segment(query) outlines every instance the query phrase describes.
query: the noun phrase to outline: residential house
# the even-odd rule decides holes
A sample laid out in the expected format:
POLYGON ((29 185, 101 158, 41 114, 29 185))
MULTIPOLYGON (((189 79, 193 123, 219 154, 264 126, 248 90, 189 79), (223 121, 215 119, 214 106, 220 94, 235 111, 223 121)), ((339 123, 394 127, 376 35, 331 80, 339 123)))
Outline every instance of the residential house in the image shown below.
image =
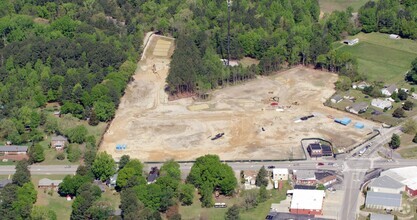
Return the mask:
POLYGON ((316 185, 317 181, 314 170, 295 170, 294 169, 293 174, 294 183, 298 185, 316 185))
POLYGON ((396 85, 394 84, 387 86, 382 89, 381 88, 381 92, 383 95, 390 96, 395 92, 398 92, 398 89, 396 85))
POLYGON ((60 186, 58 185, 63 181, 61 180, 53 180, 46 178, 42 178, 44 179, 39 180, 38 184, 38 188, 47 188, 56 189, 60 186))
POLYGON ((388 176, 380 176, 372 181, 368 186, 369 190, 375 192, 377 192, 399 194, 405 189, 404 184, 401 183, 396 180, 395 180, 388 176))
POLYGON ((344 98, 340 95, 335 95, 331 97, 330 101, 333 103, 338 103, 342 101, 343 99, 344 98))
POLYGON ((58 136, 54 136, 51 138, 51 142, 50 144, 51 148, 55 148, 57 150, 63 150, 68 142, 68 139, 65 137, 60 135, 58 136))
POLYGON ((149 184, 154 183, 159 176, 159 169, 156 167, 152 167, 147 178, 147 183, 149 184))
POLYGON ((387 214, 371 213, 370 220, 394 220, 394 216, 392 215, 387 214))
POLYGON ((353 83, 352 86, 353 89, 358 89, 362 90, 365 89, 365 88, 370 86, 369 84, 363 81, 358 83, 353 83))
POLYGON ((366 110, 367 110, 369 106, 368 103, 364 102, 359 102, 361 103, 356 103, 351 106, 346 107, 346 110, 354 114, 358 114, 366 112, 366 110))
POLYGON ((28 150, 28 146, 19 146, 11 145, 9 146, 0 146, 0 160, 5 159, 19 160, 28 159, 28 154, 27 156, 28 150))
POLYGON ((0 189, 4 188, 7 184, 11 184, 12 183, 12 179, 2 179, 4 180, 0 180, 0 189))
POLYGON ((392 108, 392 104, 391 101, 379 99, 373 99, 371 103, 372 106, 382 109, 390 109, 392 108))
POLYGON ((281 180, 288 180, 288 175, 289 173, 287 168, 274 168, 272 171, 273 175, 272 178, 274 181, 281 180))
POLYGON ((106 181, 106 185, 107 184, 109 188, 113 188, 116 187, 117 177, 118 177, 118 173, 115 174, 106 181))
POLYGON ((378 192, 368 191, 366 196, 365 205, 368 208, 379 209, 383 209, 399 211, 403 208, 401 208, 402 200, 402 195, 400 194, 384 193, 378 192))
POLYGON ((350 40, 347 39, 343 41, 343 43, 348 45, 351 46, 355 45, 355 44, 359 43, 359 39, 357 38, 350 40))
POLYGON ((335 174, 328 172, 315 172, 315 176, 317 180, 317 183, 324 185, 326 188, 331 186, 333 184, 337 182, 337 176, 335 174))
POLYGON ((324 190, 310 190, 294 189, 296 190, 291 190, 293 195, 290 207, 290 213, 294 214, 315 215, 322 215, 323 203, 325 197, 325 193, 324 190))

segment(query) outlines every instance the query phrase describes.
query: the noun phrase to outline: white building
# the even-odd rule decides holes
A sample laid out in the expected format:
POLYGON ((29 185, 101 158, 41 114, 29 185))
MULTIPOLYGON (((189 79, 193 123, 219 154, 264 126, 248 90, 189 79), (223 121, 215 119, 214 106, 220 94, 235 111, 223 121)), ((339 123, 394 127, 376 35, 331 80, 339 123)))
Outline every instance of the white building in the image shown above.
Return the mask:
POLYGON ((274 181, 279 180, 288 180, 288 173, 289 175, 288 169, 284 168, 275 168, 272 170, 273 174, 272 178, 274 181))
POLYGON ((373 99, 371 103, 371 105, 378 108, 383 109, 387 108, 388 109, 392 108, 392 104, 391 102, 387 100, 377 99, 373 99))
POLYGON ((390 85, 382 89, 381 88, 381 92, 383 95, 390 96, 395 92, 398 92, 398 87, 397 89, 396 85, 392 84, 393 85, 390 85))
POLYGON ((286 191, 288 192, 286 193, 291 193, 293 194, 291 203, 290 208, 290 213, 297 214, 305 214, 318 215, 322 215, 323 203, 325 196, 325 191, 323 190, 312 190, 297 189, 293 190, 286 191))
POLYGON ((400 39, 401 37, 399 35, 395 34, 390 34, 389 37, 391 39, 400 39))
POLYGON ((380 176, 372 181, 368 186, 370 190, 370 191, 377 192, 399 194, 405 189, 404 184, 403 184, 392 178, 388 176, 380 176))
POLYGON ((351 46, 356 44, 359 43, 359 39, 357 38, 350 40, 344 40, 343 43, 348 45, 351 46))

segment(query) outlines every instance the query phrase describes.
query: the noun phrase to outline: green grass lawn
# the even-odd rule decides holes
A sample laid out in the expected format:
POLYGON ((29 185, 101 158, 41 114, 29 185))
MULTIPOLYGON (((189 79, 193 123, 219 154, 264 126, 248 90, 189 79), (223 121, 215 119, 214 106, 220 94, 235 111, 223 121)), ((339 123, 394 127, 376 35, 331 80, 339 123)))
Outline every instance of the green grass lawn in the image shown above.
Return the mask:
POLYGON ((321 11, 325 13, 329 13, 336 10, 340 11, 344 11, 348 8, 346 7, 352 6, 354 10, 354 12, 357 12, 360 7, 365 4, 368 0, 319 0, 319 3, 321 11))
POLYGON ((32 181, 36 188, 38 193, 37 198, 37 200, 35 204, 37 206, 46 206, 50 209, 55 211, 57 215, 58 219, 70 219, 72 201, 67 201, 65 197, 61 197, 55 190, 52 195, 51 195, 47 193, 51 190, 38 189, 37 187, 39 180, 43 178, 47 178, 57 180, 63 179, 66 175, 36 175, 32 176, 32 181))
POLYGON ((417 42, 405 39, 395 40, 389 39, 388 34, 374 33, 367 34, 361 33, 357 35, 349 38, 359 38, 360 42, 356 45, 350 46, 345 45, 341 46, 341 43, 336 43, 332 46, 340 50, 349 52, 357 58, 358 64, 359 72, 367 77, 369 82, 381 80, 388 84, 393 83, 400 85, 404 85, 404 74, 410 69, 411 63, 417 56, 417 42))
MULTIPOLYGON (((202 208, 199 200, 199 196, 196 191, 193 204, 190 206, 179 206, 179 212, 184 220, 204 219, 215 220, 223 220, 226 212, 227 212, 227 208, 202 208)), ((242 210, 240 213, 241 219, 243 220, 264 219, 269 212, 272 203, 278 203, 286 198, 286 192, 290 187, 288 182, 281 191, 273 190, 267 191, 272 194, 271 198, 264 202, 257 205, 257 207, 249 210, 242 210)), ((222 202, 226 203, 228 207, 241 203, 243 198, 239 197, 234 197, 230 198, 221 198, 214 201, 217 202, 222 202)))

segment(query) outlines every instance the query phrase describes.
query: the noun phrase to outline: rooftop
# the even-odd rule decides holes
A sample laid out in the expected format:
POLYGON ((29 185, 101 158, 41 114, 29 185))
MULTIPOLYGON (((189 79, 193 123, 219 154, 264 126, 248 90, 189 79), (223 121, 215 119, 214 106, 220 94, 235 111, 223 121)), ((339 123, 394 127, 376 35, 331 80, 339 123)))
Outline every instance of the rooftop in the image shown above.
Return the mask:
POLYGON ((298 189, 294 189, 296 190, 291 190, 293 191, 293 195, 291 203, 291 209, 309 209, 322 210, 323 200, 325 196, 325 192, 322 190, 312 190, 298 189))
POLYGON ((371 205, 378 205, 393 207, 399 207, 401 206, 401 202, 402 196, 403 195, 399 194, 384 193, 368 191, 367 194, 365 203, 371 205))
POLYGON ((44 178, 40 180, 39 179, 38 186, 50 186, 52 185, 57 186, 63 181, 61 180, 53 180, 46 178, 44 178))
POLYGON ((407 185, 407 187, 413 190, 417 190, 417 178, 410 178, 412 179, 408 179, 402 182, 405 183, 403 184, 407 185))
POLYGON ((405 186, 401 183, 395 180, 388 176, 382 176, 373 180, 368 186, 371 187, 381 187, 386 188, 397 189, 405 186))
POLYGON ((316 172, 315 175, 316 179, 319 180, 323 179, 330 176, 334 176, 334 174, 327 172, 316 172))
POLYGON ((381 176, 388 176, 395 180, 396 180, 404 184, 403 180, 404 181, 407 181, 405 180, 410 179, 417 178, 417 166, 408 166, 410 167, 405 167, 390 169, 381 173, 381 176))
POLYGON ((333 99, 337 101, 342 99, 344 98, 340 95, 337 94, 331 97, 331 99, 333 99))
POLYGON ((394 220, 394 216, 392 215, 385 214, 371 213, 371 215, 370 220, 394 220))
POLYGON ((10 146, 0 146, 0 152, 27 152, 28 148, 27 146, 18 146, 12 145, 10 146))
POLYGON ((394 84, 390 85, 387 87, 383 89, 385 89, 391 93, 393 93, 397 88, 398 87, 394 84))
POLYGON ((273 170, 273 174, 288 174, 289 172, 287 168, 274 168, 273 170))
POLYGON ((308 146, 313 150, 321 150, 322 149, 319 143, 313 143, 308 146))
POLYGON ((358 112, 368 107, 369 106, 368 103, 364 102, 359 102, 361 103, 356 103, 351 106, 351 110, 352 109, 358 112))
POLYGON ((313 170, 295 170, 294 169, 293 174, 296 176, 297 180, 315 180, 315 171, 313 170))
POLYGON ((4 180, 0 180, 0 188, 4 188, 7 184, 12 183, 12 179, 2 179, 4 180))
POLYGON ((67 141, 67 138, 63 136, 59 135, 60 136, 53 136, 51 139, 51 141, 67 141))

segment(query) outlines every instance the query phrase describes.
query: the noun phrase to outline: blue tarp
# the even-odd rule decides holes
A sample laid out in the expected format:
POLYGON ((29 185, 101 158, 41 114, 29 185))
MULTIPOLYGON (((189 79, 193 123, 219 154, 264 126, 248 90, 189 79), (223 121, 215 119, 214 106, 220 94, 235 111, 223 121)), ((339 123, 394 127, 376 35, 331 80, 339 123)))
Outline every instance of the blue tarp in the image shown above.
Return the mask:
POLYGON ((339 119, 335 119, 335 122, 345 125, 348 125, 351 121, 351 119, 346 117, 345 118, 339 119))
POLYGON ((125 150, 127 146, 126 144, 117 144, 116 146, 116 150, 125 150))
POLYGON ((364 128, 364 124, 360 122, 358 122, 355 124, 355 128, 361 129, 364 128))

